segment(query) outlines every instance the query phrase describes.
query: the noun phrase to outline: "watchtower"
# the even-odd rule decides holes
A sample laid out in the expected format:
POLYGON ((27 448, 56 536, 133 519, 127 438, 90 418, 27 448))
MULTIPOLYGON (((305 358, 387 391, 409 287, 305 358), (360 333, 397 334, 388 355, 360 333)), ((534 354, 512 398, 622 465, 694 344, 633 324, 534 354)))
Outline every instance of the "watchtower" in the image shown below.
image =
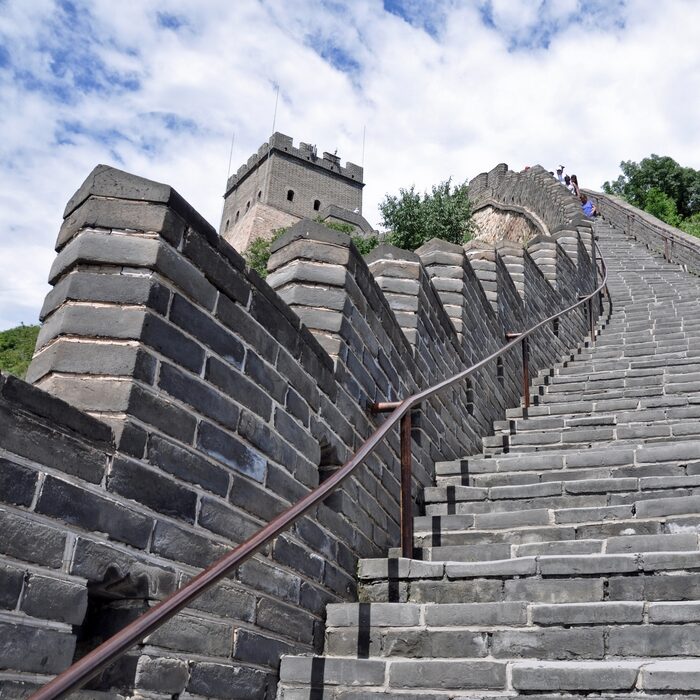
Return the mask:
POLYGON ((314 145, 301 142, 298 148, 294 147, 292 137, 276 132, 228 180, 225 195, 225 202, 219 233, 240 252, 244 251, 252 240, 260 236, 270 237, 274 229, 291 225, 303 218, 322 219, 333 218, 351 223, 364 232, 372 228, 361 215, 362 208, 363 168, 348 161, 343 168, 337 155, 326 152, 319 156, 314 145))

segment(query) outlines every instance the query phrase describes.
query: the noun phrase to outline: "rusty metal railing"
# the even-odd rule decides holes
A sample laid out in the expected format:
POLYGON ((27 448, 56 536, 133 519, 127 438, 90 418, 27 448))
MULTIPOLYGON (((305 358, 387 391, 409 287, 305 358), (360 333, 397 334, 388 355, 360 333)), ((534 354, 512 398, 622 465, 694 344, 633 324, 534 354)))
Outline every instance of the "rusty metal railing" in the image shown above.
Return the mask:
POLYGON ((80 688, 92 678, 114 662, 129 649, 154 631, 253 555, 336 489, 371 454, 394 427, 400 422, 401 498, 401 548, 403 557, 411 557, 413 544, 413 510, 411 496, 412 473, 411 460, 411 410, 440 392, 462 381, 514 347, 517 343, 521 343, 523 360, 523 389, 525 407, 530 403, 528 347, 531 334, 557 321, 561 317, 586 303, 591 342, 595 341, 594 297, 602 303, 603 290, 607 293, 610 314, 612 311, 612 300, 607 289, 607 268, 601 254, 596 260, 601 264, 602 281, 593 292, 580 298, 577 302, 540 322, 522 333, 512 334, 504 346, 479 362, 435 385, 397 402, 376 403, 370 408, 374 413, 390 412, 388 419, 372 433, 350 460, 318 486, 245 541, 196 576, 183 587, 165 599, 90 652, 33 694, 30 700, 57 700, 80 688))

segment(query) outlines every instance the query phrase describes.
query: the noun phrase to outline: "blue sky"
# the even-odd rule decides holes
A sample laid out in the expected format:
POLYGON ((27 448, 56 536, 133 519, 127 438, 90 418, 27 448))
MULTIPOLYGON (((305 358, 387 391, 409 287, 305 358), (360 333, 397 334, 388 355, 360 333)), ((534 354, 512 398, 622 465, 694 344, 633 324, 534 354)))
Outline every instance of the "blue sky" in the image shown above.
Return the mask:
POLYGON ((366 129, 364 214, 377 225, 377 204, 385 194, 413 184, 422 189, 450 177, 460 182, 503 161, 516 169, 539 162, 552 169, 560 162, 592 188, 617 175, 619 162, 659 153, 700 169, 700 146, 696 134, 700 113, 700 53, 697 40, 700 5, 696 0, 381 0, 128 0, 117 7, 106 0, 0 0, 0 297, 0 328, 35 322, 47 289, 46 280, 64 204, 96 163, 107 163, 172 185, 217 228, 232 138, 234 169, 271 135, 276 84, 280 89, 276 129, 357 163, 362 160, 362 133, 366 129))

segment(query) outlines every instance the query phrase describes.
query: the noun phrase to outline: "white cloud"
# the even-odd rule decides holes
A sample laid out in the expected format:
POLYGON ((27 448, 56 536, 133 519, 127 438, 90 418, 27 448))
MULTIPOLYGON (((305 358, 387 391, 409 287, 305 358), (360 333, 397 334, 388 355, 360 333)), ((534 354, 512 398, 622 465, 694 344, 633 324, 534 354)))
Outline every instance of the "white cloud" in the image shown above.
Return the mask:
POLYGON ((36 321, 64 204, 98 161, 171 184, 217 228, 232 132, 236 132, 233 169, 246 160, 271 133, 276 83, 281 87, 276 129, 358 163, 362 157, 362 130, 367 126, 364 211, 371 222, 378 224, 377 204, 384 194, 415 183, 421 189, 451 176, 460 181, 505 160, 515 170, 538 162, 552 169, 561 161, 587 186, 598 187, 606 179, 617 177, 620 159, 639 160, 653 152, 674 157, 683 164, 700 169, 700 146, 695 135, 700 113, 700 54, 696 40, 700 3, 688 0, 610 2, 571 0, 435 0, 431 2, 236 0, 171 0, 164 6, 152 0, 120 3, 118 13, 108 0, 0 0, 0 133, 0 327, 36 321), (72 21, 60 20, 74 9, 72 21))

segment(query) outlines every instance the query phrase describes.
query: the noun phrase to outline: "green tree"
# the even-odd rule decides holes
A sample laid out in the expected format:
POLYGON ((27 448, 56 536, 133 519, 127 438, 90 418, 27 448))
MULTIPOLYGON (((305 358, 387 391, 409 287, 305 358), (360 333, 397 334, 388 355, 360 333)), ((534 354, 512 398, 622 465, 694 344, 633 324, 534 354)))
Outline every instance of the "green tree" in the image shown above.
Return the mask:
POLYGON ((683 231, 693 236, 700 237, 700 213, 697 213, 682 221, 679 226, 683 231))
MULTIPOLYGON (((290 227, 283 227, 274 230, 271 239, 260 237, 253 240, 244 253, 244 257, 248 265, 255 270, 263 278, 267 278, 267 264, 270 257, 272 244, 288 231, 290 227)), ((359 235, 351 235, 351 239, 360 253, 364 256, 379 244, 378 236, 365 236, 359 235)), ((328 228, 350 235, 356 230, 355 226, 346 222, 321 221, 317 219, 317 222, 322 224, 328 228)))
POLYGON ((259 274, 263 278, 267 278, 267 263, 271 254, 271 246, 277 240, 290 228, 288 227, 281 227, 283 228, 274 229, 272 233, 272 237, 268 239, 262 237, 258 237, 253 240, 245 251, 243 256, 247 264, 259 274))
POLYGON ((25 376, 33 354, 39 330, 39 325, 20 326, 0 332, 0 369, 22 378, 25 376))
POLYGON ((622 173, 616 180, 604 182, 603 189, 606 193, 619 196, 634 205, 649 211, 646 205, 659 208, 659 191, 673 201, 678 216, 684 219, 700 211, 700 172, 688 167, 683 167, 670 157, 653 154, 639 163, 631 161, 620 162, 622 173))
POLYGON ((646 192, 644 210, 672 226, 678 227, 681 222, 681 218, 678 214, 675 201, 670 196, 658 189, 653 188, 646 192))
POLYGON ((433 237, 459 244, 466 242, 471 237, 473 226, 471 221, 472 210, 468 195, 466 182, 453 187, 450 179, 432 187, 430 193, 419 194, 413 185, 408 189, 401 188, 398 195, 387 195, 379 207, 382 217, 382 225, 391 231, 387 237, 388 242, 400 248, 414 250, 433 237))

